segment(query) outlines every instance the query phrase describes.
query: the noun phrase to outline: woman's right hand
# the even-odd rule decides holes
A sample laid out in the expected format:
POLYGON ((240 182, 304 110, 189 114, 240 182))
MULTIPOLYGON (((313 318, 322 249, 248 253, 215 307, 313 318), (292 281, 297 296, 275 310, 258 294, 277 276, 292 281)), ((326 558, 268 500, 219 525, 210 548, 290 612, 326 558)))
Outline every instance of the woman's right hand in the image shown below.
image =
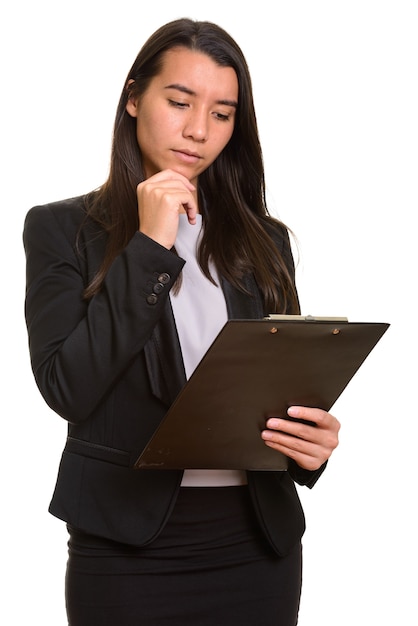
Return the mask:
POLYGON ((168 249, 172 248, 176 239, 180 213, 187 213, 189 224, 195 224, 198 210, 196 188, 186 177, 172 170, 163 170, 140 183, 137 188, 139 224, 139 231, 146 235, 168 249))

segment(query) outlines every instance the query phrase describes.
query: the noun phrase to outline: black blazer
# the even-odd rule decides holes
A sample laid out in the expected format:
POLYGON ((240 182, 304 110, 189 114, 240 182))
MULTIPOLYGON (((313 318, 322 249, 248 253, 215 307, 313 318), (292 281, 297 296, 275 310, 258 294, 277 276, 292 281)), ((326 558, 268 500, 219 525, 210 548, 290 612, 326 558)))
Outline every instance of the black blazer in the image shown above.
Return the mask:
MULTIPOLYGON (((68 439, 62 456, 56 486, 49 509, 52 514, 87 532, 134 545, 149 544, 160 532, 174 505, 182 477, 182 471, 156 470, 133 470, 132 466, 186 380, 179 341, 168 295, 185 261, 138 231, 112 265, 100 292, 87 303, 82 296, 83 290, 95 273, 103 258, 106 234, 96 223, 85 219, 83 196, 30 209, 25 221, 24 242, 27 259, 27 288, 25 309, 32 366, 37 385, 49 406, 68 421, 68 439)), ((325 467, 311 473, 291 463, 288 472, 248 472, 248 485, 261 527, 276 552, 284 555, 299 540, 305 529, 304 516, 294 482, 312 487, 325 467)), ((254 279, 251 275, 246 282, 252 296, 241 293, 225 280, 222 285, 230 318, 260 318, 265 314, 254 279)), ((272 225, 272 234, 293 273, 294 269, 287 232, 272 225)))

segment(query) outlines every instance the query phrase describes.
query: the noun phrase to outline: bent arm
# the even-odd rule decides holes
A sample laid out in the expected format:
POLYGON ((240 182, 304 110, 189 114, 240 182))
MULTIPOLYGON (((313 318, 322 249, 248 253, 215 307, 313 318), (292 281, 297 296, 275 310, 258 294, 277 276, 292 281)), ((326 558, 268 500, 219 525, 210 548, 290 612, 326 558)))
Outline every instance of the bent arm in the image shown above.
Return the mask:
POLYGON ((52 409, 69 421, 80 422, 87 418, 143 347, 164 309, 169 292, 185 262, 141 233, 136 233, 123 251, 113 262, 103 284, 102 290, 87 303, 82 297, 88 278, 82 259, 75 249, 75 244, 60 222, 59 216, 49 206, 33 208, 27 215, 24 230, 24 243, 27 260, 27 285, 25 310, 32 367, 37 384, 45 400, 52 409), (149 298, 157 281, 163 285, 153 297, 149 298), (164 274, 164 282, 158 281, 164 274))

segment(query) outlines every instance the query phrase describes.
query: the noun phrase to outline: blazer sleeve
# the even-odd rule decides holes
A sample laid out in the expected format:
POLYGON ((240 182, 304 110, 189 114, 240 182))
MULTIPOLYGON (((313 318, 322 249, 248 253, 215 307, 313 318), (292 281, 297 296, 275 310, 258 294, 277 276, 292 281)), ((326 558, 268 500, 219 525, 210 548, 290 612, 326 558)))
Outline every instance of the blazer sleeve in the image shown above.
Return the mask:
POLYGON ((75 423, 85 420, 92 412, 142 349, 164 309, 169 292, 184 264, 182 259, 139 232, 135 234, 124 250, 114 261, 106 277, 101 291, 87 303, 82 297, 87 281, 86 271, 76 250, 74 234, 69 233, 60 211, 54 210, 54 204, 31 208, 26 217, 23 236, 27 262, 27 282, 25 311, 32 367, 37 385, 49 406, 68 421, 75 423))

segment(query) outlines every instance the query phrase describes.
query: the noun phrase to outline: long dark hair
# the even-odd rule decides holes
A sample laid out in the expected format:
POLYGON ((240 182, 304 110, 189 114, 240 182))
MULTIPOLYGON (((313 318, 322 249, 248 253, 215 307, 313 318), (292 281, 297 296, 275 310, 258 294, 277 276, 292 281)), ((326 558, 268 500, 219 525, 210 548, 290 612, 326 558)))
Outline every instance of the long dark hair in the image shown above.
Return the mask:
POLYGON ((253 100, 251 79, 243 53, 231 36, 220 27, 210 22, 179 19, 162 26, 146 42, 140 51, 127 77, 118 105, 114 127, 109 177, 104 185, 86 197, 87 214, 102 225, 108 233, 106 253, 100 269, 86 289, 85 295, 88 299, 99 290, 108 269, 114 259, 128 243, 139 227, 136 191, 137 185, 144 180, 141 154, 136 137, 136 120, 127 113, 126 106, 129 98, 138 97, 145 92, 150 82, 161 70, 165 52, 178 46, 204 53, 221 66, 234 68, 239 86, 238 102, 233 135, 221 154, 199 177, 198 188, 200 210, 204 221, 204 232, 199 252, 199 262, 205 275, 211 280, 208 264, 211 257, 219 274, 244 292, 244 276, 250 273, 254 275, 264 301, 265 311, 298 313, 299 309, 293 279, 288 270, 289 259, 283 259, 269 235, 267 221, 282 225, 284 238, 288 236, 287 228, 269 215, 266 203, 264 170, 253 100))

